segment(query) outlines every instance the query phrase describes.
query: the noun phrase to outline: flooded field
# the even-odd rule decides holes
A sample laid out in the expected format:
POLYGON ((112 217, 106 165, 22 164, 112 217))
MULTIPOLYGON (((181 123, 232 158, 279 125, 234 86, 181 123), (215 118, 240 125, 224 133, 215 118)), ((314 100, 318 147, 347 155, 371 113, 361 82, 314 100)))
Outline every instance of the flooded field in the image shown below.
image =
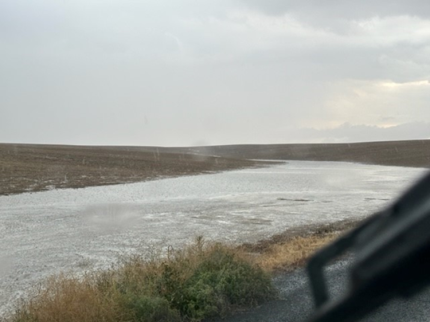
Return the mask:
POLYGON ((0 316, 8 309, 14 301, 25 294, 29 287, 45 277, 61 271, 82 271, 109 266, 124 254, 146 252, 168 246, 178 247, 193 240, 197 235, 203 235, 206 239, 236 243, 253 242, 304 224, 334 222, 342 219, 368 216, 386 204, 426 171, 425 169, 366 165, 346 163, 291 161, 284 164, 260 169, 240 170, 214 174, 183 177, 123 185, 57 190, 0 197, 0 316))

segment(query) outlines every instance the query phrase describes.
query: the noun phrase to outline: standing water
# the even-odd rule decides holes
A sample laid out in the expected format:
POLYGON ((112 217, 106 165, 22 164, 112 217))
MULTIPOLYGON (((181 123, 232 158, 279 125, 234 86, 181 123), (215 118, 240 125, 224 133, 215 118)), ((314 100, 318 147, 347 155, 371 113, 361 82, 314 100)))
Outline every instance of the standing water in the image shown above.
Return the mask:
POLYGON ((178 247, 191 241, 195 236, 202 235, 207 239, 237 243, 254 242, 293 227, 314 223, 327 223, 349 218, 355 218, 369 215, 385 205, 424 173, 424 169, 353 164, 349 163, 291 161, 287 163, 266 168, 241 170, 214 174, 184 177, 123 185, 57 190, 0 197, 0 316, 32 285, 43 278, 59 272, 72 270, 77 272, 110 266, 120 255, 147 251, 152 247, 173 246, 178 247))

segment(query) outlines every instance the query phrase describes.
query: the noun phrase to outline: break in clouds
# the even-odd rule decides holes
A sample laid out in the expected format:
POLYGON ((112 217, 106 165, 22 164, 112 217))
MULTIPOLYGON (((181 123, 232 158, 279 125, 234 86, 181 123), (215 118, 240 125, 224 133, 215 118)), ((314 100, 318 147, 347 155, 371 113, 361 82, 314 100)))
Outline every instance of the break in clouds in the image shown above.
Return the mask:
POLYGON ((33 1, 6 0, 0 3, 0 87, 0 142, 86 144, 161 145, 308 142, 347 142, 377 140, 430 138, 430 116, 430 5, 428 1, 317 1, 225 1, 207 2, 186 0, 170 1, 133 1, 129 0, 60 2, 51 0, 33 1))

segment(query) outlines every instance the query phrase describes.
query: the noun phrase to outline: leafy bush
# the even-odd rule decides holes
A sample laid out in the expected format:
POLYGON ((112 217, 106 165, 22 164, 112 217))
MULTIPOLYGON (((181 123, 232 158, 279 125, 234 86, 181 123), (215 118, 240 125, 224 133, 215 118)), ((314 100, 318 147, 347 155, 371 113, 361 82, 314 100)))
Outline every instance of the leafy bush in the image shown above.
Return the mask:
POLYGON ((140 296, 132 294, 126 298, 126 307, 128 311, 132 312, 132 321, 141 321, 154 322, 161 321, 172 322, 181 321, 180 315, 177 310, 170 308, 169 303, 166 299, 159 297, 151 297, 146 295, 140 296))
POLYGON ((177 300, 180 304, 178 307, 183 316, 198 320, 213 315, 225 315, 231 308, 238 307, 251 306, 259 304, 274 294, 270 279, 260 268, 254 266, 242 259, 237 258, 234 253, 218 245, 207 254, 202 262, 198 265, 190 278, 185 282, 181 295, 181 301, 177 300))

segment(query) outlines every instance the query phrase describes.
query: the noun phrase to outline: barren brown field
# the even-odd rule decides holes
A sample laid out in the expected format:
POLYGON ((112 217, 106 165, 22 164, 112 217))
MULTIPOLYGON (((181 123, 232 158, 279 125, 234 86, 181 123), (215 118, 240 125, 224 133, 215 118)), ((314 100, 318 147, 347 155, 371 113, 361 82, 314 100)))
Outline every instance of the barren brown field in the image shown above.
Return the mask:
POLYGON ((90 186, 105 185, 136 182, 185 175, 189 175, 259 166, 265 164, 254 161, 217 157, 196 155, 189 153, 170 153, 163 149, 155 148, 149 152, 137 147, 101 147, 79 146, 41 145, 13 144, 0 144, 0 195, 6 195, 32 191, 40 191, 57 188, 78 188, 90 186))
POLYGON ((365 163, 382 165, 430 168, 430 140, 418 140, 416 141, 399 141, 341 144, 296 144, 274 145, 239 145, 173 148, 153 147, 76 146, 13 144, 0 144, 0 195, 5 195, 33 191, 40 191, 57 188, 78 188, 90 186, 105 185, 136 182, 171 177, 237 169, 249 167, 263 166, 265 163, 253 160, 295 160, 318 161, 339 161, 365 163))

